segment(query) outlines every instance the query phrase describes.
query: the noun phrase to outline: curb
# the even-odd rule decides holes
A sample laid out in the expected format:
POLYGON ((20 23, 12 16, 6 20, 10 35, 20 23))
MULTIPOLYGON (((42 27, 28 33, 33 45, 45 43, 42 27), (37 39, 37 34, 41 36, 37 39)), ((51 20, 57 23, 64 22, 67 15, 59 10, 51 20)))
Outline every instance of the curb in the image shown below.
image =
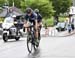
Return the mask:
POLYGON ((71 36, 75 34, 75 30, 73 31, 69 34, 68 32, 66 33, 63 34, 65 35, 52 35, 54 36, 50 35, 46 36, 45 34, 40 35, 43 37, 66 37, 71 36))
POLYGON ((59 36, 50 36, 53 37, 67 37, 71 36, 75 34, 75 32, 65 35, 59 36))

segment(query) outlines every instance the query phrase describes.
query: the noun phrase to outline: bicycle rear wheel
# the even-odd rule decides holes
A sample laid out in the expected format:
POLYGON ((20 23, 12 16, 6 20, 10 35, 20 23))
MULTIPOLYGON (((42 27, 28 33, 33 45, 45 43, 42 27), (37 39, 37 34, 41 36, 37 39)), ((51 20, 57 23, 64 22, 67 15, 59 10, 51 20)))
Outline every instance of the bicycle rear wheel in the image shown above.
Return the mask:
POLYGON ((39 45, 41 38, 40 31, 38 34, 38 44, 36 46, 38 49, 39 45))

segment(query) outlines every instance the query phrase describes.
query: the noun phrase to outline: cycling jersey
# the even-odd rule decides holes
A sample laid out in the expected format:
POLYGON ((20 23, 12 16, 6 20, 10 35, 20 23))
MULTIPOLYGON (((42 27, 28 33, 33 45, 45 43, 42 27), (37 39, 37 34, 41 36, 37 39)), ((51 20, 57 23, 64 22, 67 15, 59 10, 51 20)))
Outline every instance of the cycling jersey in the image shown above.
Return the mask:
POLYGON ((38 23, 42 21, 42 17, 38 12, 37 17, 37 19, 38 23))
POLYGON ((34 24, 35 26, 35 20, 37 20, 37 14, 36 13, 32 13, 29 17, 27 13, 25 16, 25 20, 30 22, 34 24))

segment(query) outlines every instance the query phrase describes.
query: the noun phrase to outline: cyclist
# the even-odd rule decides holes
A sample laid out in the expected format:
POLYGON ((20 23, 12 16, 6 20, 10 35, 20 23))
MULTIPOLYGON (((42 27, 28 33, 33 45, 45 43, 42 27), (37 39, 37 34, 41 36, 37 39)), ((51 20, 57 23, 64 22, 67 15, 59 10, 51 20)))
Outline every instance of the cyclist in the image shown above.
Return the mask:
POLYGON ((42 25, 42 18, 41 14, 40 14, 38 9, 36 9, 34 10, 37 15, 37 21, 39 26, 41 27, 42 25))
MULTIPOLYGON (((39 9, 35 9, 34 11, 37 15, 37 20, 39 31, 40 32, 42 25, 42 17, 40 13, 39 14, 39 9)), ((38 35, 38 37, 39 37, 39 36, 38 35)))
MULTIPOLYGON (((38 37, 37 32, 38 32, 37 29, 37 14, 34 12, 33 11, 31 8, 27 8, 26 11, 24 23, 24 27, 29 27, 29 25, 31 22, 34 26, 35 31, 34 29, 35 32, 36 42, 35 41, 36 45, 38 45, 37 40, 38 37)), ((27 31, 29 30, 28 28, 27 31)))

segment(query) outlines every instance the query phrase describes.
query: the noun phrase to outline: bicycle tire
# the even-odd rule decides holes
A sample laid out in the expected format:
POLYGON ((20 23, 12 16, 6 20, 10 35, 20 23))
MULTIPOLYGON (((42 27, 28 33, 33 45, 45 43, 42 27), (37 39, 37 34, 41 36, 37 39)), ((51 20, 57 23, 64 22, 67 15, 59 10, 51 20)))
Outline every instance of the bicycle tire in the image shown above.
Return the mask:
POLYGON ((30 39, 28 34, 27 39, 27 48, 29 53, 33 52, 32 51, 32 46, 31 37, 30 39), (29 46, 29 42, 31 45, 31 49, 29 46))
POLYGON ((37 46, 38 49, 39 45, 41 38, 40 31, 38 34, 38 38, 39 42, 37 46))

